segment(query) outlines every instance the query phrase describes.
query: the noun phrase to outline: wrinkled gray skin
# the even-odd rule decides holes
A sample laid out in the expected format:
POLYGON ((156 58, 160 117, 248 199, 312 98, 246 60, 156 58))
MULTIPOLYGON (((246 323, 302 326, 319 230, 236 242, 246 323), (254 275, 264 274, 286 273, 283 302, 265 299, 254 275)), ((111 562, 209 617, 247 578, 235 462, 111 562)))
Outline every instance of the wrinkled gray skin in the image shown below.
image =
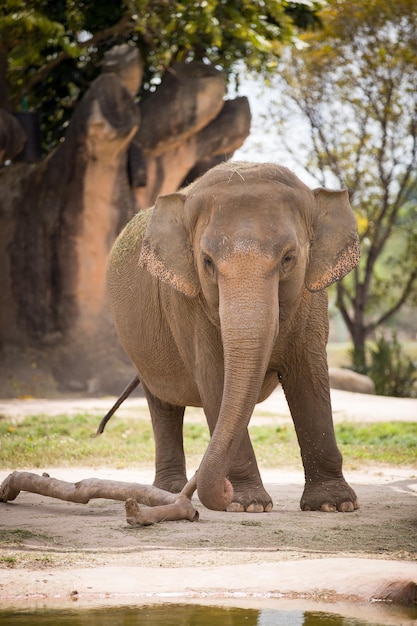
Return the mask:
POLYGON ((183 191, 158 198, 142 240, 140 221, 137 217, 122 232, 112 250, 108 271, 108 286, 112 311, 121 343, 135 365, 148 400, 156 442, 156 486, 178 492, 187 482, 182 440, 183 413, 186 405, 204 407, 212 438, 198 470, 198 495, 203 505, 214 510, 267 511, 272 508, 271 498, 263 487, 247 428, 256 403, 265 399, 281 381, 297 432, 306 479, 301 505, 302 510, 351 511, 358 507, 356 496, 342 475, 342 458, 336 444, 332 420, 326 350, 328 332, 327 287, 357 266, 359 251, 356 224, 346 191, 311 190, 287 169, 273 164, 226 163, 216 167, 183 191))

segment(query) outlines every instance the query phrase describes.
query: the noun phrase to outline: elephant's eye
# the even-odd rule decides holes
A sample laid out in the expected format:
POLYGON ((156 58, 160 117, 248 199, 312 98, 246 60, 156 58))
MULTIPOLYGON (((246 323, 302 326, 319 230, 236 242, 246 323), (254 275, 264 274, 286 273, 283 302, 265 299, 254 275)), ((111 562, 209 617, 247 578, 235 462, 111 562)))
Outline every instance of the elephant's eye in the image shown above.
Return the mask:
POLYGON ((211 258, 207 256, 204 256, 203 259, 204 268, 212 272, 214 271, 214 264, 211 258))
POLYGON ((283 257, 281 261, 281 266, 284 271, 288 271, 292 266, 294 262, 295 258, 295 252, 293 251, 288 251, 283 257))

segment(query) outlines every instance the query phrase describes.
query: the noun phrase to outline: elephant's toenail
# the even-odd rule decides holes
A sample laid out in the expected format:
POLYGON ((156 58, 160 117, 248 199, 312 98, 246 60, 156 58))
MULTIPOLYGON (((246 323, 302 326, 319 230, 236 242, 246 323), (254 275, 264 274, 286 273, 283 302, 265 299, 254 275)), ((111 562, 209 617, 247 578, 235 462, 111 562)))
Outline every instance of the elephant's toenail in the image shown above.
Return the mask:
POLYGON ((323 503, 320 508, 320 511, 325 512, 336 512, 337 510, 337 509, 336 505, 329 503, 323 503))
POLYGON ((350 501, 346 501, 346 502, 341 503, 338 508, 339 511, 342 512, 351 512, 355 510, 355 508, 354 503, 350 501))

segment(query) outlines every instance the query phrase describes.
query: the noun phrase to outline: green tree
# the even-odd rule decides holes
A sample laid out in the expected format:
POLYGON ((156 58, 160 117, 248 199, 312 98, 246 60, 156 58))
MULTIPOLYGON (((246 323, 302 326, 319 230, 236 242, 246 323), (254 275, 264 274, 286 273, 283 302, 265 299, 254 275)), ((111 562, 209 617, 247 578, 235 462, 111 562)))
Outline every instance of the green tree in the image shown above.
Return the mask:
POLYGON ((324 0, 258 0, 254 2, 221 0, 186 1, 148 0, 84 0, 3 0, 0 16, 0 107, 12 109, 35 108, 40 111, 47 148, 53 146, 62 136, 76 103, 98 73, 103 55, 110 47, 123 42, 131 42, 139 47, 145 66, 144 92, 152 90, 164 71, 174 62, 194 59, 205 60, 230 72, 237 61, 241 60, 251 69, 261 73, 275 66, 283 42, 289 42, 294 36, 296 26, 305 28, 318 22, 317 12, 324 0))
POLYGON ((321 14, 324 29, 301 36, 305 48, 298 51, 288 50, 279 65, 281 98, 272 114, 282 135, 297 121, 305 131, 297 143, 297 135, 292 131, 290 149, 304 152, 307 171, 322 185, 347 187, 357 219, 361 243, 361 261, 359 267, 336 285, 336 303, 351 335, 354 346, 354 362, 358 370, 366 370, 365 342, 379 326, 387 322, 406 303, 416 302, 417 272, 417 201, 411 190, 417 166, 417 6, 414 0, 335 0, 321 14))

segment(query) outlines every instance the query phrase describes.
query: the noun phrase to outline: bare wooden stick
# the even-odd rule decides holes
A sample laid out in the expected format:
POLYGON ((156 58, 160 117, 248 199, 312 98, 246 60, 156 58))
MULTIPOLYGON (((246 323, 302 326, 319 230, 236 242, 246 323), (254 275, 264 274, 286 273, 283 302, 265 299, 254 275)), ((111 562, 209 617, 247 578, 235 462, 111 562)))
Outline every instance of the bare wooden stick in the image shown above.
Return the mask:
POLYGON ((152 508, 145 506, 139 506, 137 500, 130 498, 125 502, 126 516, 127 523, 133 526, 144 525, 148 525, 165 521, 175 521, 182 520, 197 521, 199 517, 198 511, 195 510, 190 501, 186 496, 180 494, 176 494, 177 499, 174 504, 158 506, 152 508))
MULTIPOLYGON (((5 502, 14 500, 22 490, 67 501, 86 504, 92 498, 103 498, 121 501, 140 503, 146 505, 140 509, 140 514, 135 513, 135 505, 129 504, 129 516, 133 521, 134 525, 149 525, 160 521, 186 519, 192 521, 198 519, 198 514, 192 505, 189 498, 183 494, 173 494, 153 486, 92 478, 82 480, 76 483, 71 483, 53 478, 46 474, 40 475, 27 472, 15 472, 9 475, 0 486, 0 501, 5 502)), ((133 523, 127 519, 128 523, 133 523)))

